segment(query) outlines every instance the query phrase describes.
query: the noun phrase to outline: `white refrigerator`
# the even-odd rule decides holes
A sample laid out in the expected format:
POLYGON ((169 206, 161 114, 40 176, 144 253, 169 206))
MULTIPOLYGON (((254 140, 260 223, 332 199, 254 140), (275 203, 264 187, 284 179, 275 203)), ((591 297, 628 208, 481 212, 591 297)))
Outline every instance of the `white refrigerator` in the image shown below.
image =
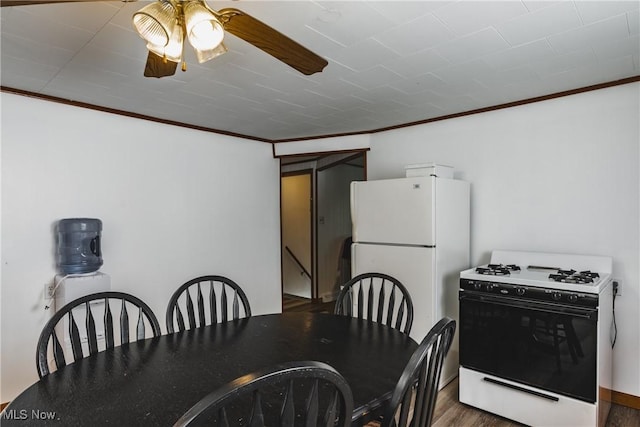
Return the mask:
MULTIPOLYGON (((432 326, 445 315, 458 321, 458 304, 459 272, 469 268, 470 260, 470 183, 459 180, 429 176, 377 180, 351 183, 351 213, 353 226, 352 265, 352 276, 368 272, 384 273, 393 276, 403 283, 410 293, 414 309, 414 319, 410 336, 419 344, 432 326)), ((457 332, 446 360, 441 379, 442 386, 456 377, 458 369, 458 342, 457 332)))

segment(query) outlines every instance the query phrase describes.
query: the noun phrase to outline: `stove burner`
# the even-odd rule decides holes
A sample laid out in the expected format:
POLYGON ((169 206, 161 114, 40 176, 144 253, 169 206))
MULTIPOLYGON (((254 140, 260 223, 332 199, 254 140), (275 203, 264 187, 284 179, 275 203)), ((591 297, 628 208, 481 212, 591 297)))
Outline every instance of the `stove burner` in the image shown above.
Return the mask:
POLYGON ((556 274, 550 274, 548 278, 556 282, 568 283, 583 284, 593 283, 595 278, 599 278, 599 274, 594 272, 589 271, 585 271, 577 272, 573 269, 569 270, 558 270, 556 274))
POLYGON ((520 267, 516 265, 512 264, 507 265, 499 264, 488 264, 487 267, 477 267, 476 270, 477 273, 485 275, 510 275, 510 271, 520 271, 520 267))

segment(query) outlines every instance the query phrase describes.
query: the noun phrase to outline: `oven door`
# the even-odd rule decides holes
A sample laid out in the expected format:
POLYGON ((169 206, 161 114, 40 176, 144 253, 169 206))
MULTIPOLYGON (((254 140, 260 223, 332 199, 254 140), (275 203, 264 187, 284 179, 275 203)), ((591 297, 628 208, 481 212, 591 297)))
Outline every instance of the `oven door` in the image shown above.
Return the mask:
POLYGON ((460 310, 459 349, 461 366, 589 402, 596 402, 597 309, 572 306, 461 290, 459 294, 460 310))

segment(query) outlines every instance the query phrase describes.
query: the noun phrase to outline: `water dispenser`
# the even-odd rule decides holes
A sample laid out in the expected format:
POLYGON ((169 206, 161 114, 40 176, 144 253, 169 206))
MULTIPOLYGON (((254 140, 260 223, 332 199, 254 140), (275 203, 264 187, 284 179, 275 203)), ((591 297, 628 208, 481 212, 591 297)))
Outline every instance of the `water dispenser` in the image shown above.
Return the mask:
POLYGON ((101 267, 103 263, 100 240, 101 240, 102 223, 100 219, 88 218, 70 218, 60 220, 57 225, 57 267, 60 272, 64 274, 81 274, 95 272, 101 267))

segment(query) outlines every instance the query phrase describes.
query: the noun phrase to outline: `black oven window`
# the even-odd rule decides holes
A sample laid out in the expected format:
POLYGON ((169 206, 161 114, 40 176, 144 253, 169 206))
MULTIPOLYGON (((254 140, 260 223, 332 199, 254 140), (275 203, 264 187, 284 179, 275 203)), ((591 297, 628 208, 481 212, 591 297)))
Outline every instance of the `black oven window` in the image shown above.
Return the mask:
POLYGON ((568 314, 559 314, 550 310, 525 308, 472 300, 460 299, 460 364, 465 367, 550 391, 591 402, 596 401, 596 386, 597 320, 568 314))

